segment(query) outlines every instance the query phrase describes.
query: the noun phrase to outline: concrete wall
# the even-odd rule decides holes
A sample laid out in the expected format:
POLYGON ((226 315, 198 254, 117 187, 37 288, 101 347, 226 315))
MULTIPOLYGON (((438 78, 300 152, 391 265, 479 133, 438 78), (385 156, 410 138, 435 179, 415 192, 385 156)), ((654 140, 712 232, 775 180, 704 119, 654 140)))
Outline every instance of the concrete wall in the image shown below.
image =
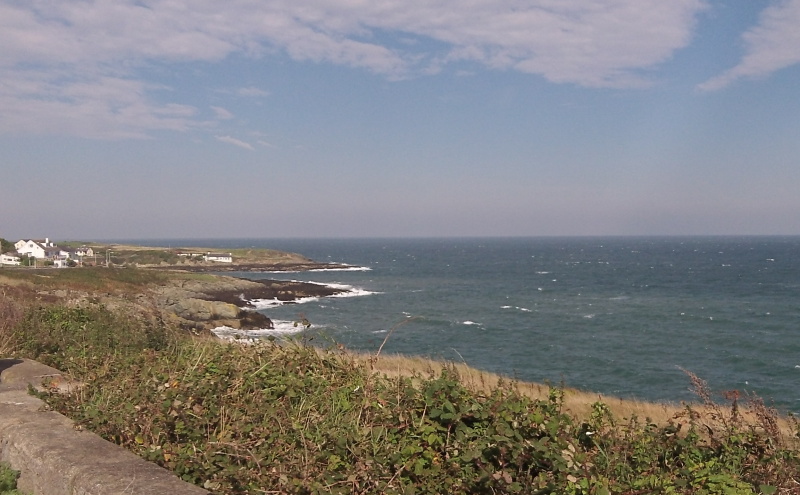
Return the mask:
POLYGON ((180 480, 177 476, 92 433, 76 429, 72 421, 55 412, 47 410, 43 402, 27 393, 28 383, 39 387, 44 379, 61 379, 59 370, 28 360, 0 359, 0 459, 22 473, 18 482, 19 489, 34 495, 104 495, 116 494, 139 495, 196 495, 209 494, 206 490, 180 480))

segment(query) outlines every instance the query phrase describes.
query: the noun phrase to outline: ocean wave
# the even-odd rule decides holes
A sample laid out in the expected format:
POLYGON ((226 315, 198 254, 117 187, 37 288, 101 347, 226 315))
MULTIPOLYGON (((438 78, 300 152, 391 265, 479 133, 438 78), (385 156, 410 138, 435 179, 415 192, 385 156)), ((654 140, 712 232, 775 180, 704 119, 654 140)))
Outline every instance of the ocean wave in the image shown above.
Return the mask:
POLYGON ((248 330, 236 329, 231 327, 223 326, 212 329, 211 332, 221 339, 239 341, 245 342, 260 339, 271 336, 283 336, 298 333, 306 329, 301 325, 295 325, 295 321, 279 320, 273 320, 274 329, 258 329, 248 330))
POLYGON ((309 281, 308 283, 324 286, 344 291, 327 297, 334 298, 356 297, 381 294, 381 292, 370 291, 362 288, 358 288, 351 285, 336 283, 327 283, 311 282, 309 281))
POLYGON ((513 306, 503 305, 505 306, 501 306, 501 309, 515 309, 524 312, 532 312, 532 310, 528 308, 517 306, 513 306))
POLYGON ((319 272, 363 272, 372 271, 372 267, 362 266, 357 266, 341 264, 341 266, 332 268, 322 268, 303 270, 268 270, 258 272, 260 273, 266 273, 285 274, 296 273, 319 272))
POLYGON ((361 272, 372 271, 372 267, 361 266, 357 266, 343 265, 342 267, 321 269, 317 269, 307 270, 309 272, 361 272))
POLYGON ((288 301, 281 301, 276 298, 272 299, 258 299, 250 300, 249 303, 253 305, 256 310, 261 310, 273 308, 289 304, 302 304, 319 300, 319 297, 304 297, 288 301))

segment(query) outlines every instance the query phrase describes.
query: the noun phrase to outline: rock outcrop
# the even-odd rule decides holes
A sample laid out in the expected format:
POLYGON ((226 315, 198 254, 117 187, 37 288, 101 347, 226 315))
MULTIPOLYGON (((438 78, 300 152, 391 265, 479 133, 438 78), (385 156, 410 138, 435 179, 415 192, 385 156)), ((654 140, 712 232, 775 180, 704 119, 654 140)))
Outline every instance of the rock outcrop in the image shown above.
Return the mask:
POLYGON ((273 328, 272 320, 260 313, 255 312, 253 301, 260 300, 277 300, 288 303, 300 298, 329 296, 346 291, 345 290, 307 282, 243 279, 225 276, 214 276, 207 279, 184 279, 174 280, 167 285, 155 289, 157 307, 168 316, 185 328, 208 329, 223 326, 240 329, 273 328))

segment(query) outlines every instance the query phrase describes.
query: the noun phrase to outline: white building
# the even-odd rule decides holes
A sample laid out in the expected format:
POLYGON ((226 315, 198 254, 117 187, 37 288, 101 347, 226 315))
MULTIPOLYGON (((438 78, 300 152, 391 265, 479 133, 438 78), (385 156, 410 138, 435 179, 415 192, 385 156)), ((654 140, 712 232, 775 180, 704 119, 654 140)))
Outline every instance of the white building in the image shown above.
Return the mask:
POLYGON ((91 247, 83 246, 82 246, 74 250, 74 253, 77 257, 81 258, 94 255, 94 251, 91 247))
POLYGON ((232 263, 233 261, 232 257, 232 253, 223 254, 219 253, 209 253, 204 254, 204 260, 206 261, 217 262, 232 263))
POLYGON ((15 248, 18 254, 25 255, 39 259, 43 259, 52 256, 53 250, 58 249, 47 237, 43 240, 27 240, 23 239, 15 243, 15 248))

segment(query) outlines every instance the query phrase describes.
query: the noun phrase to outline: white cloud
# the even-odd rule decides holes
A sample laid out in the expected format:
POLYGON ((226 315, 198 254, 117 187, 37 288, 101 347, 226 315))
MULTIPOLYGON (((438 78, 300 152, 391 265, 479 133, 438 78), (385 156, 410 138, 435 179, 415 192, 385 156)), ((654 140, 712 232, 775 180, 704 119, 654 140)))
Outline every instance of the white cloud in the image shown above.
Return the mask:
POLYGON ((230 136, 214 136, 219 141, 243 148, 249 150, 254 151, 254 147, 250 144, 246 142, 230 136))
POLYGON ((241 88, 237 91, 238 96, 249 97, 262 97, 267 96, 270 94, 269 92, 256 87, 247 87, 241 88))
POLYGON ((0 71, 0 113, 4 116, 0 121, 0 133, 19 134, 57 134, 108 139, 146 138, 152 131, 160 130, 183 131, 204 127, 205 123, 196 119, 196 109, 190 106, 175 104, 156 104, 145 96, 148 89, 158 89, 136 80, 106 76, 96 76, 85 79, 70 79, 68 75, 57 72, 35 71, 0 71))
MULTIPOLYGON (((126 0, 53 2, 49 0, 0 1, 0 112, 7 127, 17 127, 6 115, 25 120, 23 107, 35 110, 40 132, 81 133, 90 137, 140 136, 159 129, 185 130, 202 124, 195 116, 170 112, 178 108, 157 102, 157 88, 147 82, 141 69, 164 63, 218 62, 232 54, 263 58, 280 50, 297 60, 335 64, 364 69, 391 79, 438 73, 453 64, 458 72, 483 67, 537 74, 552 82, 594 87, 633 87, 648 84, 645 71, 664 61, 689 43, 697 14, 705 8, 705 0, 467 0, 375 0, 368 2, 357 0, 227 0, 126 0), (85 119, 96 118, 113 124, 110 131, 85 119), (72 115, 55 115, 49 120, 47 114, 58 110, 72 115)), ((263 96, 268 94, 254 86, 237 90, 241 96, 263 96)), ((31 118, 24 123, 36 130, 31 118)))
POLYGON ((211 106, 211 108, 215 113, 217 119, 222 120, 229 120, 234 118, 234 114, 222 107, 215 106, 211 106))
POLYGON ((715 90, 720 89, 743 77, 762 77, 784 68, 800 63, 800 0, 780 0, 762 11, 757 25, 742 35, 745 46, 745 54, 739 64, 727 71, 698 86, 702 90, 715 90))

